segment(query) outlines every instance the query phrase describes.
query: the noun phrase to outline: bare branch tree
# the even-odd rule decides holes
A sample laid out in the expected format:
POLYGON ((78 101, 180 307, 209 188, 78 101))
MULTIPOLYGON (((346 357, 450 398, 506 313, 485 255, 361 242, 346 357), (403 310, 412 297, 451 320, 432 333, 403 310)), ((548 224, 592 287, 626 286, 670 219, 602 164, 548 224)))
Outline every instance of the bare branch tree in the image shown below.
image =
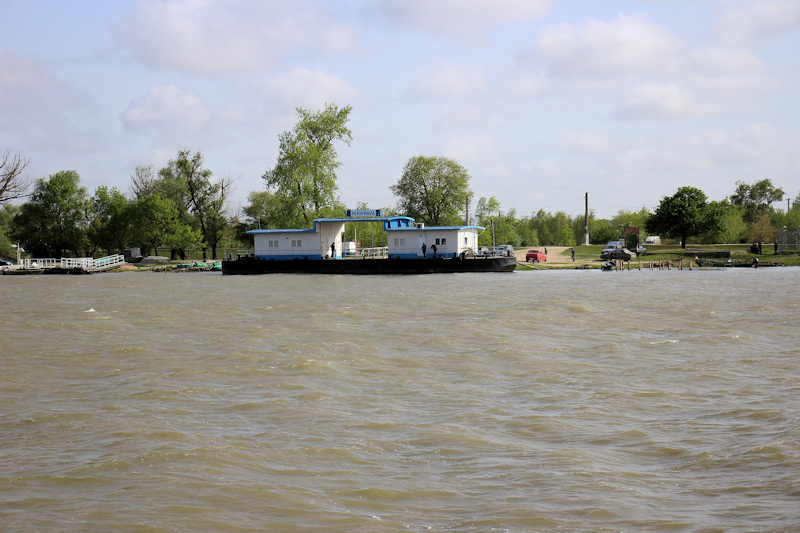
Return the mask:
POLYGON ((25 197, 32 181, 29 177, 23 175, 22 173, 29 163, 30 159, 25 157, 20 153, 13 153, 10 151, 6 151, 2 158, 0 165, 0 204, 15 199, 25 197))
POLYGON ((154 192, 155 188, 156 178, 152 164, 143 166, 137 166, 131 177, 130 189, 134 199, 139 199, 147 197, 154 192))

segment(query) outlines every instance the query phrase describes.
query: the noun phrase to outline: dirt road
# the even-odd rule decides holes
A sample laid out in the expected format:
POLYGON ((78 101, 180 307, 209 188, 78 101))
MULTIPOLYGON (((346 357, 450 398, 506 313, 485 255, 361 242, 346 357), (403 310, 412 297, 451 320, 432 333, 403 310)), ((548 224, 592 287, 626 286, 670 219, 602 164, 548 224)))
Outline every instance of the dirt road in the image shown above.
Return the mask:
POLYGON ((557 264, 572 263, 571 255, 569 251, 571 247, 564 247, 550 246, 546 247, 540 246, 542 247, 528 247, 519 250, 515 250, 515 257, 519 263, 526 263, 525 256, 529 249, 537 249, 542 250, 547 249, 547 264, 557 264))

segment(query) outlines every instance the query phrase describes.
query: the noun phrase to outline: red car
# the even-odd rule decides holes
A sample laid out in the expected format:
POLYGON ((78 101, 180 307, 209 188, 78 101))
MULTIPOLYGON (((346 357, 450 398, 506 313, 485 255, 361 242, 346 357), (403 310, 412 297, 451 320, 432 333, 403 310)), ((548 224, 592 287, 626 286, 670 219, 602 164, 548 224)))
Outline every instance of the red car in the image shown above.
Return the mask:
POLYGON ((546 254, 542 251, 537 249, 530 249, 526 254, 526 261, 542 262, 546 262, 547 258, 546 254))

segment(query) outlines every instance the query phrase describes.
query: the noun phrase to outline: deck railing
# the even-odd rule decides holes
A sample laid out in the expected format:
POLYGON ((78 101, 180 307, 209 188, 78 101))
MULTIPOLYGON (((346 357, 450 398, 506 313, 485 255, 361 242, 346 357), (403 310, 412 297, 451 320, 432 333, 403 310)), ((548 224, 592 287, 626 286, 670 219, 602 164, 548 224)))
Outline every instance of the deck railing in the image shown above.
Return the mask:
POLYGON ((116 254, 93 260, 94 263, 93 268, 100 270, 108 269, 125 262, 124 256, 119 254, 116 254))
POLYGON ((58 259, 52 258, 38 258, 24 259, 22 262, 22 268, 27 269, 51 269, 55 268, 72 269, 77 269, 89 271, 106 270, 125 262, 124 256, 119 254, 114 254, 103 258, 95 259, 89 257, 77 258, 62 258, 58 259))

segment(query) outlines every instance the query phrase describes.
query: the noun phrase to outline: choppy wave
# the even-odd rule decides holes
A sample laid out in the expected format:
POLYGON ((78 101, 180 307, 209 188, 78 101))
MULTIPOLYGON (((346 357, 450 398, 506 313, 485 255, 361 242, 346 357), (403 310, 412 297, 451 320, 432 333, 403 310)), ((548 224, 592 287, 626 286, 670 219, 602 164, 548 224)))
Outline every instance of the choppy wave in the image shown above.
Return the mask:
POLYGON ((797 269, 733 269, 739 271, 519 272, 513 274, 367 277, 287 275, 240 277, 130 273, 82 277, 8 277, 1 282, 3 350, 0 360, 0 520, 8 530, 531 531, 634 531, 638 530, 791 531, 800 527, 796 477, 800 469, 800 342, 798 336, 800 273, 797 269))

